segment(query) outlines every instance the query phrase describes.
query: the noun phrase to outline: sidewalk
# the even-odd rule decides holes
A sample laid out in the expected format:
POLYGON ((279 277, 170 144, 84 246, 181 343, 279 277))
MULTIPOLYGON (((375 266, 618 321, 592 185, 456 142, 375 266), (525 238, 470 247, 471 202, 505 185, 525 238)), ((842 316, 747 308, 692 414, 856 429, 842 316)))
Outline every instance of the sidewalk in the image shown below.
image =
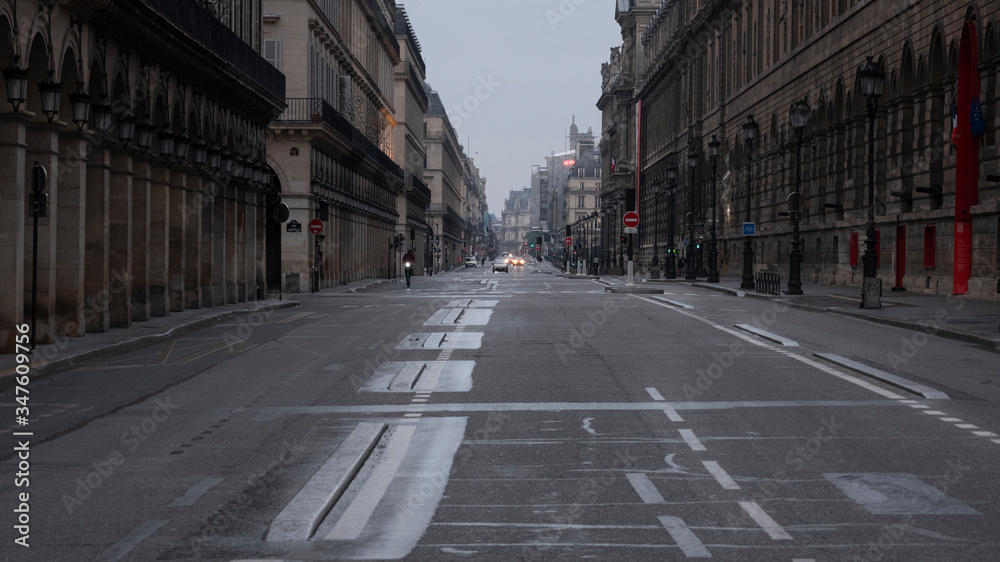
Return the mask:
MULTIPOLYGON (((308 300, 311 293, 285 293, 279 302, 277 293, 269 293, 269 300, 251 301, 208 308, 192 309, 152 318, 147 321, 137 322, 128 328, 113 328, 107 332, 89 333, 82 337, 61 337, 53 344, 39 345, 31 357, 31 377, 43 376, 72 366, 88 360, 122 354, 161 340, 165 341, 238 315, 270 311, 299 306, 303 300, 308 300)), ((314 295, 346 293, 355 293, 375 286, 398 281, 386 279, 367 279, 323 290, 314 295)), ((14 376, 15 355, 0 355, 0 382, 5 382, 14 376)))
MULTIPOLYGON (((957 296, 945 296, 907 291, 893 292, 884 287, 881 301, 882 309, 860 309, 861 288, 857 286, 818 284, 802 284, 803 295, 769 295, 741 289, 741 278, 721 278, 719 283, 707 283, 704 278, 692 282, 681 278, 670 280, 654 280, 637 276, 636 283, 647 285, 662 285, 666 290, 670 284, 684 284, 726 293, 738 297, 750 297, 777 301, 800 308, 846 315, 874 322, 933 333, 939 336, 977 344, 1000 353, 1000 303, 957 296)), ((625 277, 604 275, 601 280, 616 285, 624 284, 625 277)), ((783 279, 782 291, 788 289, 783 279)))

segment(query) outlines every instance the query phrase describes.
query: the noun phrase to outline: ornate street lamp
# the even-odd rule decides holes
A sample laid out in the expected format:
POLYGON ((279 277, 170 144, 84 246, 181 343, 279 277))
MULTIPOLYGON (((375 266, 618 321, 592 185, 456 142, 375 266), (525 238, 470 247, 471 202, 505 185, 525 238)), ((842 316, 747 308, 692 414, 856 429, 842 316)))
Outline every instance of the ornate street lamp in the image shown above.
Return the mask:
POLYGON ((677 268, 676 261, 676 251, 674 247, 675 234, 674 229, 675 205, 675 200, 677 169, 676 163, 671 157, 666 166, 666 175, 668 183, 668 214, 667 251, 668 255, 665 261, 666 268, 665 279, 676 279, 677 268))
POLYGON ((209 169, 213 172, 219 172, 221 167, 221 158, 222 152, 217 145, 213 144, 207 151, 207 164, 209 169))
POLYGON ((140 155, 144 155, 152 144, 152 140, 155 129, 154 125, 149 120, 148 116, 144 120, 136 125, 136 142, 140 152, 140 155))
POLYGON ((718 263, 718 254, 716 224, 716 209, 717 205, 716 190, 717 161, 721 144, 717 139, 716 135, 712 135, 711 139, 708 144, 712 167, 712 187, 711 196, 712 216, 711 235, 708 256, 708 273, 707 282, 712 283, 716 283, 720 282, 717 261, 718 263))
POLYGON ((111 107, 109 102, 107 96, 102 94, 97 103, 92 105, 92 111, 95 122, 95 131, 102 135, 106 134, 110 131, 113 115, 111 107))
POLYGON ((753 271, 753 262, 754 258, 752 238, 748 233, 747 223, 751 223, 750 218, 751 201, 750 200, 751 188, 753 145, 759 132, 759 128, 751 113, 742 125, 747 155, 747 181, 744 232, 743 271, 741 289, 753 290, 755 286, 753 271))
POLYGON ((685 279, 689 280, 693 280, 697 279, 695 265, 695 254, 694 249, 695 245, 694 226, 695 216, 694 195, 696 174, 698 163, 698 154, 692 146, 689 150, 687 159, 690 173, 689 178, 689 191, 688 195, 689 207, 688 237, 687 250, 686 274, 685 279))
POLYGON ((54 71, 48 70, 44 80, 38 83, 38 88, 41 100, 42 112, 47 118, 50 124, 58 113, 61 99, 62 89, 62 83, 54 81, 54 71))
POLYGON ((130 114, 127 113, 118 118, 118 128, 119 140, 121 141, 123 148, 127 148, 129 143, 133 140, 136 130, 136 123, 134 117, 130 114))
POLYGON ((91 97, 84 87, 84 82, 78 82, 76 90, 68 95, 70 101, 73 118, 73 122, 78 126, 78 130, 81 132, 89 120, 90 107, 91 105, 90 101, 91 97))
POLYGON ((18 112, 21 104, 26 100, 29 70, 21 65, 19 55, 14 55, 10 64, 1 71, 4 77, 8 102, 12 105, 14 112, 18 112))
POLYGON ((165 158, 172 158, 174 153, 175 135, 169 127, 168 125, 165 129, 158 134, 159 150, 160 155, 165 158))
POLYGON ((204 167, 207 157, 207 144, 202 141, 201 136, 192 146, 192 157, 194 165, 200 170, 204 167))
POLYGON ((873 56, 867 56, 866 62, 862 64, 858 71, 858 75, 861 83, 862 91, 866 98, 869 124, 869 173, 868 222, 866 232, 865 250, 863 257, 863 274, 864 286, 860 308, 880 308, 880 299, 875 297, 874 302, 869 302, 869 280, 877 278, 877 256, 875 248, 874 197, 874 157, 875 122, 877 115, 878 101, 883 89, 885 77, 885 72, 873 61, 873 56))
POLYGON ((220 170, 222 174, 228 175, 232 173, 233 169, 233 157, 231 152, 226 148, 222 153, 220 159, 220 170))
POLYGON ((794 101, 790 111, 791 127, 795 130, 797 139, 796 146, 796 191, 788 196, 789 216, 792 227, 793 237, 789 255, 789 276, 787 294, 792 295, 801 295, 801 264, 802 256, 800 234, 799 230, 801 215, 800 209, 802 200, 801 191, 801 152, 803 132, 811 114, 811 109, 806 100, 794 101))
POLYGON ((190 139, 186 134, 186 130, 182 130, 175 138, 174 143, 174 158, 178 163, 182 163, 186 160, 190 147, 190 139))

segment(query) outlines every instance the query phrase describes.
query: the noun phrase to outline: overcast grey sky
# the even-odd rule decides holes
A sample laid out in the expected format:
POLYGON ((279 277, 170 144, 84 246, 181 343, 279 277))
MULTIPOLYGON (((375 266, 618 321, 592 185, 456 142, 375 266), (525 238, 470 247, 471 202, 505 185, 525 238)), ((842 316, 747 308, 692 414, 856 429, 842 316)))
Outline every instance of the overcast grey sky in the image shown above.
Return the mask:
POLYGON ((530 186, 531 165, 544 165, 544 157, 553 151, 563 152, 573 114, 582 133, 590 126, 598 136, 601 130, 600 113, 595 107, 601 92, 601 64, 609 59, 610 48, 621 44, 620 30, 614 19, 614 0, 409 0, 401 3, 406 10, 421 47, 430 86, 439 93, 462 144, 487 180, 487 198, 490 212, 499 216, 510 190, 530 186))

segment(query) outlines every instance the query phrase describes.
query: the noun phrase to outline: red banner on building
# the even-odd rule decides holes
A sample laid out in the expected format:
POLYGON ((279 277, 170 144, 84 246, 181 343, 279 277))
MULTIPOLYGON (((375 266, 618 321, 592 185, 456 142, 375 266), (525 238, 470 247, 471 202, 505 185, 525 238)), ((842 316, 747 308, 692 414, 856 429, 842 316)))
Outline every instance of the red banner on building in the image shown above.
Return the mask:
POLYGON ((962 32, 959 57, 959 70, 956 97, 957 109, 953 139, 957 146, 956 161, 954 262, 953 275, 953 294, 967 294, 971 269, 972 247, 970 206, 978 204, 979 160, 978 155, 979 141, 975 133, 979 127, 972 126, 979 119, 980 73, 978 67, 978 56, 977 33, 974 21, 966 21, 962 32))

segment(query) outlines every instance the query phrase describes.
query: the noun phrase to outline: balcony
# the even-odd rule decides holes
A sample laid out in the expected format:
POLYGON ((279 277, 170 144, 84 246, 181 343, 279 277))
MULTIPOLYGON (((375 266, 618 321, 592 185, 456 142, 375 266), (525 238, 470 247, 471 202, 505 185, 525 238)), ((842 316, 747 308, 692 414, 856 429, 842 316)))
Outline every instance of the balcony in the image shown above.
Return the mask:
POLYGON ((403 180, 403 170, 389 157, 327 102, 321 98, 288 98, 286 110, 276 119, 274 123, 300 123, 325 124, 348 141, 355 148, 363 153, 401 181, 403 180))
POLYGON ((228 28, 192 0, 145 0, 149 5, 176 26, 279 99, 285 98, 285 76, 228 28))

